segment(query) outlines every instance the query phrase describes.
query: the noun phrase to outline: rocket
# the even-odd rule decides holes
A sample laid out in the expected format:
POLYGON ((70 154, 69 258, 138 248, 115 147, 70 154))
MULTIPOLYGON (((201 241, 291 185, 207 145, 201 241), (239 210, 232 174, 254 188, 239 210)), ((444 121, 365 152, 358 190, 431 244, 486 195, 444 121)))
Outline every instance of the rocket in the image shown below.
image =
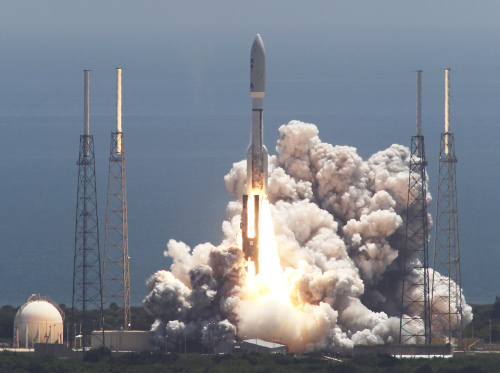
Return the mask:
POLYGON ((250 145, 247 150, 247 194, 243 195, 242 230, 242 247, 245 255, 245 259, 255 262, 255 273, 259 273, 259 229, 258 225, 259 219, 259 209, 262 199, 267 197, 268 159, 268 153, 266 148, 263 143, 263 99, 265 92, 265 51, 261 36, 257 34, 251 47, 250 62, 250 90, 252 101, 252 121, 250 145), (248 221, 248 202, 253 203, 254 219, 253 223, 248 221))
POLYGON ((257 34, 252 45, 250 59, 250 91, 252 99, 252 122, 251 141, 247 151, 247 174, 248 196, 256 192, 267 196, 268 157, 268 153, 266 148, 263 144, 263 99, 265 92, 265 52, 263 43, 261 37, 257 34))

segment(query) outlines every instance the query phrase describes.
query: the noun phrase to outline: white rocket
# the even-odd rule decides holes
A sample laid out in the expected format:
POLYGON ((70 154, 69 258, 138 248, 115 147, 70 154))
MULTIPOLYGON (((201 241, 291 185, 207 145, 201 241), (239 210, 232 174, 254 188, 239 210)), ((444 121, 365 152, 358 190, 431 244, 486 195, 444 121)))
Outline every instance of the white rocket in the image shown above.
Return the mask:
POLYGON ((263 99, 265 92, 265 50, 261 37, 257 34, 252 45, 250 57, 250 89, 252 100, 252 124, 250 144, 247 151, 247 194, 243 196, 242 229, 242 247, 245 255, 245 259, 250 260, 255 264, 255 273, 259 273, 259 211, 261 202, 267 195, 268 163, 268 153, 266 148, 263 143, 263 99), (253 196, 253 208, 254 214, 253 231, 250 233, 248 218, 248 210, 249 196, 253 196))
POLYGON ((267 195, 268 161, 268 153, 266 148, 263 143, 263 99, 265 92, 265 49, 261 38, 258 33, 252 45, 250 57, 250 89, 252 100, 252 120, 251 141, 247 151, 247 177, 248 195, 256 194, 267 195))

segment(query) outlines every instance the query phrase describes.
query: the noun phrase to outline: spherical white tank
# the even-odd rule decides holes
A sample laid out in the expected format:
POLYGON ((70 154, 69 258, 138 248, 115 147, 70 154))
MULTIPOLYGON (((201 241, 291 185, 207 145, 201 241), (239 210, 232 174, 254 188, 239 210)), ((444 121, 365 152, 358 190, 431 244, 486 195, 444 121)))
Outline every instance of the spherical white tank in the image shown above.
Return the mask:
POLYGON ((56 306, 45 300, 39 298, 35 300, 29 300, 25 305, 21 307, 16 316, 14 324, 14 336, 17 346, 27 348, 33 348, 35 343, 63 343, 63 314, 56 306))

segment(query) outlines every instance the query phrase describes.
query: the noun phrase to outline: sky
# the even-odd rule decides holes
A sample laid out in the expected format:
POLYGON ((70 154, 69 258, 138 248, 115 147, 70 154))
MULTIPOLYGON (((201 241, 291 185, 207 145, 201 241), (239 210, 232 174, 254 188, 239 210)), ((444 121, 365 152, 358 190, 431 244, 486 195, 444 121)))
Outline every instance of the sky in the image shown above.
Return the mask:
POLYGON ((268 53, 268 80, 312 79, 337 82, 345 82, 370 78, 382 81, 390 74, 407 74, 417 70, 424 70, 424 88, 427 74, 440 72, 445 68, 460 69, 459 73, 470 74, 490 70, 492 79, 499 79, 499 74, 495 72, 500 49, 498 16, 500 5, 495 1, 333 1, 266 1, 238 2, 225 0, 213 1, 97 1, 73 2, 51 0, 40 2, 22 1, 0 1, 0 45, 3 51, 0 66, 0 80, 5 92, 42 94, 56 90, 81 95, 81 89, 71 83, 80 78, 81 70, 90 69, 97 74, 92 83, 94 94, 111 86, 112 76, 108 80, 99 74, 115 67, 123 67, 129 83, 147 82, 143 90, 154 94, 165 90, 160 75, 166 76, 169 84, 191 84, 196 95, 207 96, 210 92, 198 82, 210 80, 238 80, 246 86, 248 47, 256 33, 261 33, 268 53))
MULTIPOLYGON (((330 70, 343 65, 379 67, 394 60, 405 61, 411 66, 432 65, 438 61, 441 65, 452 64, 456 58, 467 61, 480 60, 486 66, 494 66, 499 48, 497 16, 500 6, 496 1, 420 1, 416 2, 386 1, 265 1, 237 2, 224 0, 216 1, 91 1, 79 2, 53 1, 35 2, 22 0, 13 2, 3 1, 1 5, 0 39, 3 51, 2 65, 10 69, 17 68, 27 73, 37 73, 41 70, 67 72, 77 66, 81 68, 124 64, 145 69, 157 70, 168 63, 180 66, 179 74, 193 76, 203 71, 204 59, 218 60, 247 49, 247 39, 259 32, 265 39, 267 48, 277 57, 276 64, 287 63, 303 76, 310 76, 322 65, 331 65, 330 70), (309 71, 300 71, 308 61, 309 71), (308 56, 315 56, 311 62, 308 56)), ((215 75, 229 73, 225 70, 210 72, 215 75)), ((230 73, 238 74, 238 68, 234 67, 230 73)))
MULTIPOLYGON (((497 216, 490 208, 500 202, 495 186, 488 183, 488 170, 496 168, 495 143, 485 144, 482 136, 464 139, 464 127, 473 125, 493 139, 500 137, 494 130, 499 120, 490 121, 500 99, 500 74, 496 66, 500 58, 500 2, 496 1, 288 1, 131 1, 0 1, 0 101, 0 117, 19 117, 37 114, 73 116, 79 127, 67 137, 76 139, 81 130, 83 93, 82 70, 91 69, 91 118, 114 116, 115 84, 115 67, 124 67, 124 114, 146 115, 152 105, 156 112, 183 117, 186 106, 191 116, 207 116, 210 125, 219 121, 212 116, 221 112, 244 118, 250 104, 248 96, 248 54, 255 34, 261 34, 266 48, 266 94, 265 135, 272 155, 279 125, 296 118, 317 124, 326 141, 335 144, 356 146, 364 158, 396 142, 409 146, 411 132, 391 123, 386 128, 374 129, 373 124, 393 121, 409 123, 413 131, 415 119, 415 70, 423 69, 423 127, 442 123, 443 69, 452 68, 452 117, 461 167, 468 167, 470 174, 460 174, 459 194, 476 224, 473 237, 463 235, 462 243, 487 247, 486 253, 464 253, 462 258, 493 266, 484 273, 494 275, 500 255, 492 254, 500 237, 495 226, 481 222, 482 209, 489 209, 488 216, 497 216), (361 135, 353 143, 343 141, 350 131, 348 126, 330 128, 318 119, 319 112, 330 116, 333 123, 363 124, 361 135), (473 196, 477 179, 485 190, 473 196), (381 143, 369 144, 374 135, 382 138, 381 143), (347 105, 335 105, 335 99, 346 101, 347 105), (475 167, 475 156, 485 156, 475 167), (224 97, 218 102, 212 97, 224 97)), ((221 180, 232 164, 243 158, 248 138, 235 128, 231 162, 220 166, 217 175, 217 206, 217 217, 208 222, 191 210, 187 212, 200 227, 196 234, 178 231, 160 232, 161 221, 146 233, 158 236, 163 248, 169 238, 182 239, 192 245, 219 237, 227 197, 221 180), (216 232, 206 238, 207 231, 216 232)), ((439 128, 433 130, 428 153, 437 160, 439 128)), ((138 132, 138 143, 160 145, 160 136, 148 138, 138 132)), ((57 155, 59 144, 43 142, 43 150, 57 155)), ((154 159, 159 152, 136 158, 137 171, 140 161, 154 159)), ((182 220, 164 209, 171 225, 182 220)), ((198 148, 203 146, 204 134, 192 139, 198 148)), ((74 148, 67 156, 74 174, 74 148)), ((436 190, 436 174, 431 174, 432 191, 436 190)), ((138 181, 129 176, 130 193, 138 181)), ((156 165, 157 177, 169 174, 156 165)), ((467 216, 461 215, 461 224, 468 226, 467 216)), ((185 202, 190 210, 197 200, 185 202)), ((108 133, 101 142, 108 147, 108 133)), ((130 176, 135 171, 130 157, 130 176)), ((70 191, 72 208, 75 191, 70 191)), ((481 281, 474 278, 475 286, 481 286, 481 281)), ((197 175, 188 175, 195 184, 197 175)), ((168 207, 178 207, 173 201, 168 207)), ((165 208, 162 203, 153 208, 165 208)))

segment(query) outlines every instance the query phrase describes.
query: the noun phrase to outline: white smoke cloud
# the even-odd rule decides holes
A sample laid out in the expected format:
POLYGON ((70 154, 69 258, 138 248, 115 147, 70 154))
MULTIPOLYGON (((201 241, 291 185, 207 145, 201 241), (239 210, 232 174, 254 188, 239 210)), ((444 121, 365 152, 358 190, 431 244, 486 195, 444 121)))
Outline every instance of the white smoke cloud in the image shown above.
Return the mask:
MULTIPOLYGON (((444 330, 448 327, 447 324, 448 317, 447 313, 456 314, 454 315, 460 314, 458 307, 462 307, 462 323, 464 327, 470 322, 472 321, 472 307, 466 303, 463 293, 459 293, 456 283, 452 280, 430 269, 429 272, 429 277, 432 282, 434 276, 434 286, 432 294, 431 293, 433 299, 431 312, 433 329, 444 330), (450 303, 450 308, 447 307, 450 303), (444 300, 450 300, 447 302, 444 300)), ((452 316, 453 326, 456 326, 459 321, 457 317, 452 316)))
MULTIPOLYGON (((202 340, 205 345, 213 347, 220 340, 228 341, 237 338, 260 338, 285 343, 291 351, 344 351, 352 349, 354 344, 379 344, 397 342, 399 337, 402 280, 401 271, 404 246, 410 155, 408 148, 397 144, 375 154, 365 161, 356 152, 354 147, 334 146, 320 141, 316 125, 293 121, 279 128, 280 136, 276 149, 278 154, 269 158, 268 198, 271 204, 272 219, 282 273, 279 279, 290 302, 282 302, 278 299, 259 298, 254 289, 246 286, 246 262, 235 238, 240 231, 242 194, 246 191, 246 161, 236 162, 225 178, 226 191, 237 198, 227 206, 228 220, 222 223, 224 238, 220 246, 204 243, 191 250, 185 243, 170 240, 165 254, 174 258, 170 271, 159 271, 147 281, 149 292, 144 301, 145 309, 158 319, 153 326, 159 344, 174 344, 183 339, 202 340)), ((463 327, 472 319, 471 309, 462 297, 463 327)), ((420 309, 408 309, 409 314, 419 315, 420 309)), ((436 308, 443 308, 444 304, 436 304, 436 308)))

